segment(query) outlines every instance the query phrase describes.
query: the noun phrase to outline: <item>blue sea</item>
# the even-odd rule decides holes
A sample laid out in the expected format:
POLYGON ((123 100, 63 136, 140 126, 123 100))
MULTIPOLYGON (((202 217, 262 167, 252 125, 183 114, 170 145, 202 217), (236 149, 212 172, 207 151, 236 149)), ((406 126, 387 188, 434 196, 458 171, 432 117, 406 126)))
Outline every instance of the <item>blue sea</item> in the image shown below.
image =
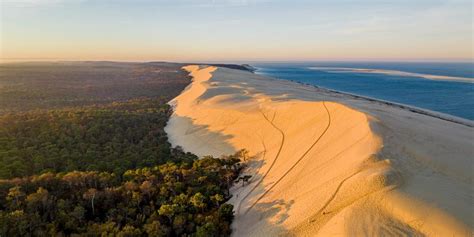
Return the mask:
POLYGON ((306 63, 255 63, 251 65, 259 69, 255 72, 280 79, 291 80, 321 87, 404 104, 452 115, 467 119, 474 120, 474 83, 460 81, 474 78, 474 63, 454 63, 396 62, 310 62, 306 63), (431 80, 433 79, 445 79, 443 80, 431 80))

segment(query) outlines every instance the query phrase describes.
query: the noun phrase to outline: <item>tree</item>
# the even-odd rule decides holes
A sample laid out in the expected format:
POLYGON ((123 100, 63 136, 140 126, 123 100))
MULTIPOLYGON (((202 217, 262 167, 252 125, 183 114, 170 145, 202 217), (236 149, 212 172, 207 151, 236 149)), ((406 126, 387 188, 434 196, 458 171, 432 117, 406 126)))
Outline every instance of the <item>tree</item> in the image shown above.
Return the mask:
POLYGON ((175 204, 170 205, 168 204, 162 204, 158 212, 160 214, 158 215, 166 216, 168 218, 170 225, 172 222, 172 218, 174 215, 177 209, 177 205, 175 204))
POLYGON ((77 220, 80 224, 81 223, 85 216, 86 211, 82 206, 78 205, 76 205, 76 206, 72 212, 69 214, 73 217, 76 218, 76 222, 77 220))
POLYGON ((211 201, 212 201, 217 205, 215 206, 219 206, 220 202, 224 201, 224 197, 220 194, 216 194, 212 196, 211 197, 211 201))
POLYGON ((234 218, 233 205, 226 203, 219 207, 218 213, 219 217, 220 218, 226 221, 231 222, 233 219, 234 218))
POLYGON ((217 235, 218 231, 216 227, 213 223, 207 223, 201 226, 197 227, 196 236, 199 237, 212 237, 217 236, 215 237, 219 236, 217 235))
POLYGON ((206 197, 199 192, 190 198, 190 201, 194 207, 195 207, 199 210, 203 211, 206 207, 205 198, 206 197))
POLYGON ((97 192, 97 190, 93 188, 92 188, 90 189, 89 189, 83 194, 83 198, 87 200, 90 200, 91 204, 92 214, 94 217, 95 213, 95 209, 94 202, 97 192))
POLYGON ((49 202, 48 203, 49 194, 48 190, 44 189, 43 187, 39 187, 36 192, 29 195, 28 195, 26 199, 28 207, 32 210, 43 211, 48 210, 48 206, 49 202))
POLYGON ((9 191, 6 198, 6 201, 10 202, 10 209, 14 210, 18 208, 21 205, 23 197, 25 196, 25 193, 21 191, 21 187, 20 186, 16 186, 14 187, 9 189, 9 191))
POLYGON ((117 236, 120 237, 137 237, 142 236, 142 232, 138 229, 131 225, 128 224, 123 227, 123 229, 119 232, 118 232, 117 236))
POLYGON ((245 163, 245 160, 246 162, 249 157, 249 152, 247 150, 243 149, 239 150, 236 154, 235 153, 233 157, 236 157, 238 159, 243 159, 245 163))
POLYGON ((144 229, 148 236, 154 236, 161 237, 168 236, 169 230, 169 229, 166 225, 162 225, 159 221, 156 220, 152 222, 144 225, 144 229))

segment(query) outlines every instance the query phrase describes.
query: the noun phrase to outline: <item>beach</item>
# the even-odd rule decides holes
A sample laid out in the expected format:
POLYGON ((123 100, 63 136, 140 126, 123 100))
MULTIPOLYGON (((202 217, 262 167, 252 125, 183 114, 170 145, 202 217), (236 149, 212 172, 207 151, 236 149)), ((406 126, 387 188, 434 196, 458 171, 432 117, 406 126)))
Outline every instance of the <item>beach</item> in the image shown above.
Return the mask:
POLYGON ((434 113, 421 113, 406 107, 257 75, 248 71, 211 66, 191 65, 184 68, 194 80, 180 95, 170 102, 175 110, 165 129, 172 144, 201 156, 208 155, 218 156, 231 154, 241 149, 249 150, 249 159, 245 162, 247 166, 242 175, 252 175, 247 185, 234 185, 231 191, 233 196, 229 201, 234 207, 233 236, 384 236, 388 235, 429 236, 471 236, 474 228, 473 191, 472 180, 474 145, 474 129, 471 121, 445 117, 434 113))

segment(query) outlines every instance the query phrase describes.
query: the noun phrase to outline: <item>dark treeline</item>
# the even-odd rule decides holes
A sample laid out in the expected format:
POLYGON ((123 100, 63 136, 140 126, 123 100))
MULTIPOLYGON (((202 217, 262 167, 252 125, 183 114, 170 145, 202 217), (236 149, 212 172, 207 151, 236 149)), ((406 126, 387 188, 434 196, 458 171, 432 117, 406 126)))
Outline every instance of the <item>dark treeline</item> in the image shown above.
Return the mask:
POLYGON ((59 63, 41 63, 7 64, 0 66, 0 236, 216 236, 228 236, 231 232, 230 225, 233 218, 233 206, 225 203, 230 197, 229 189, 242 168, 239 162, 247 153, 239 152, 234 155, 219 158, 207 157, 199 159, 193 154, 184 152, 179 148, 172 148, 164 129, 172 111, 166 102, 179 94, 190 81, 178 64, 155 63, 69 62, 59 63))

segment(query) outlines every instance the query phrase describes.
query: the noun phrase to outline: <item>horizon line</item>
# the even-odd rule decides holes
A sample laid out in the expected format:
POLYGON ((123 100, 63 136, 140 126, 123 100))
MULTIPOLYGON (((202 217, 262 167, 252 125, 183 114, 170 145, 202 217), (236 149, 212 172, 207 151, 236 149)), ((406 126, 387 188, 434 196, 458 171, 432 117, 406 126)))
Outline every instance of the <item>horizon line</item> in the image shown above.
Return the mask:
POLYGON ((41 62, 124 62, 135 63, 158 62, 181 63, 300 63, 323 62, 434 62, 457 63, 474 63, 474 58, 432 58, 434 59, 426 58, 415 59, 393 58, 392 59, 386 58, 341 58, 337 59, 333 58, 307 59, 247 59, 249 60, 241 59, 208 60, 204 59, 200 60, 196 59, 183 60, 149 59, 140 60, 128 59, 73 59, 51 58, 0 58, 0 64, 9 63, 18 63, 41 62))

